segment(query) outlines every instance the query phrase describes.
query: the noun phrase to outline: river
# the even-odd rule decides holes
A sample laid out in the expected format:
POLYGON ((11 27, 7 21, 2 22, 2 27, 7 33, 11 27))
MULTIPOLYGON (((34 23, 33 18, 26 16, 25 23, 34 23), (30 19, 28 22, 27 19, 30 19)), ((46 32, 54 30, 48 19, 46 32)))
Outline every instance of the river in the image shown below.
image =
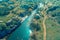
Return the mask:
POLYGON ((29 27, 30 27, 31 20, 33 19, 36 12, 36 10, 35 10, 31 12, 33 13, 32 14, 24 20, 20 27, 19 27, 6 39, 9 40, 29 40, 30 35, 30 31, 31 32, 29 27))
POLYGON ((33 18, 34 18, 34 14, 35 15, 37 10, 42 7, 41 5, 43 4, 40 3, 37 8, 38 9, 33 10, 31 15, 24 20, 20 27, 19 27, 6 39, 9 40, 29 40, 30 36, 30 32, 31 32, 30 28, 30 24, 33 18))

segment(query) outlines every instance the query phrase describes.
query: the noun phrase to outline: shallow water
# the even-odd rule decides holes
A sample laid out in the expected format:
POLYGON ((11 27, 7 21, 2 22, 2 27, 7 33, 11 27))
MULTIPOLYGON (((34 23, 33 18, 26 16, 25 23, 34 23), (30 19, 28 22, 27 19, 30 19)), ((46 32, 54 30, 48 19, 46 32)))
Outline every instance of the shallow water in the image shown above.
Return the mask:
POLYGON ((15 30, 7 39, 8 40, 29 40, 30 35, 30 31, 31 33, 29 26, 31 25, 29 25, 34 16, 36 12, 36 10, 32 11, 32 14, 27 18, 26 19, 22 24, 22 25, 15 30))

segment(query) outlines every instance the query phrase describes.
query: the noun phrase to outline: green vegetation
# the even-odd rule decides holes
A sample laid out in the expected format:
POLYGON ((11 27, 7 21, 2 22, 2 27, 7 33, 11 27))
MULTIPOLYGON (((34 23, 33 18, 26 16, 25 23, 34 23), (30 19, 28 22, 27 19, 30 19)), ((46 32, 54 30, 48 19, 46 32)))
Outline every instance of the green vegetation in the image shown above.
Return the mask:
POLYGON ((32 24, 30 28, 34 30, 32 30, 33 31, 33 35, 31 36, 30 40, 43 40, 44 38, 43 38, 43 32, 44 32, 44 30, 42 25, 43 19, 44 19, 44 15, 46 15, 47 17, 46 21, 45 21, 46 22, 45 25, 46 25, 46 33, 47 33, 46 38, 47 40, 60 40, 60 1, 59 0, 45 0, 41 2, 41 0, 40 1, 36 1, 36 0, 31 2, 31 1, 30 2, 25 0, 25 1, 23 0, 22 2, 21 0, 17 1, 16 0, 10 0, 8 2, 2 2, 0 3, 0 32, 1 30, 9 29, 12 28, 14 25, 18 24, 18 21, 21 21, 21 18, 22 18, 20 15, 22 13, 22 15, 24 15, 24 18, 26 15, 29 16, 34 9, 36 5, 38 5, 40 2, 44 4, 44 7, 41 8, 40 9, 38 9, 37 14, 39 14, 39 16, 37 16, 35 15, 35 18, 32 20, 32 24), (10 25, 8 26, 5 24, 8 23, 9 20, 12 20, 12 22, 10 23, 10 25), (35 30, 40 29, 38 31, 35 30), (14 20, 11 19, 15 18, 14 20), (46 12, 46 14, 44 12, 46 12), (17 18, 15 18, 17 16, 17 18), (43 14, 42 14, 43 11, 43 14), (16 20, 16 19, 18 19, 16 20), (39 19, 37 20, 37 19, 39 19), (37 26, 37 25, 39 25, 37 26), (2 21, 2 22, 1 22, 2 21), (39 26, 39 27, 38 26, 39 26), (37 27, 38 27, 38 28, 37 27))
POLYGON ((60 40, 59 36, 60 38, 60 36, 59 32, 60 33, 59 29, 60 31, 60 25, 56 22, 50 18, 46 20, 46 24, 47 32, 47 40, 60 40))

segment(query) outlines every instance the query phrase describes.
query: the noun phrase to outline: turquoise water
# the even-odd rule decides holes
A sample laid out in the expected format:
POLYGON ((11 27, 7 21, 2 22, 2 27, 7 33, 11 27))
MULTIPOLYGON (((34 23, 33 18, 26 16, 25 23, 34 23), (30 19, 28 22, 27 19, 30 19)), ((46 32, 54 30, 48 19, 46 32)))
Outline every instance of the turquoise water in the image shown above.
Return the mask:
POLYGON ((3 0, 0 0, 1 1, 3 0))
POLYGON ((9 36, 10 37, 6 39, 9 40, 29 40, 30 34, 30 32, 29 25, 34 16, 36 12, 36 10, 32 11, 32 14, 27 18, 26 19, 19 28, 18 28, 9 36))

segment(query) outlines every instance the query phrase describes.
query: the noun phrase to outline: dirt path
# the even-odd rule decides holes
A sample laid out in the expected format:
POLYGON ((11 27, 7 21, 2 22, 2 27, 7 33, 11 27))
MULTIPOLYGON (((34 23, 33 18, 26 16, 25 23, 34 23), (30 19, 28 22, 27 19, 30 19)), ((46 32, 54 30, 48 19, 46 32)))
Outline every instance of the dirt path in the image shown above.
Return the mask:
POLYGON ((43 40, 46 40, 46 26, 45 22, 47 18, 46 13, 44 10, 42 13, 44 17, 43 20, 42 24, 43 28, 43 40))
POLYGON ((47 17, 45 16, 44 15, 43 23, 44 35, 44 40, 46 40, 46 27, 45 22, 47 17))

